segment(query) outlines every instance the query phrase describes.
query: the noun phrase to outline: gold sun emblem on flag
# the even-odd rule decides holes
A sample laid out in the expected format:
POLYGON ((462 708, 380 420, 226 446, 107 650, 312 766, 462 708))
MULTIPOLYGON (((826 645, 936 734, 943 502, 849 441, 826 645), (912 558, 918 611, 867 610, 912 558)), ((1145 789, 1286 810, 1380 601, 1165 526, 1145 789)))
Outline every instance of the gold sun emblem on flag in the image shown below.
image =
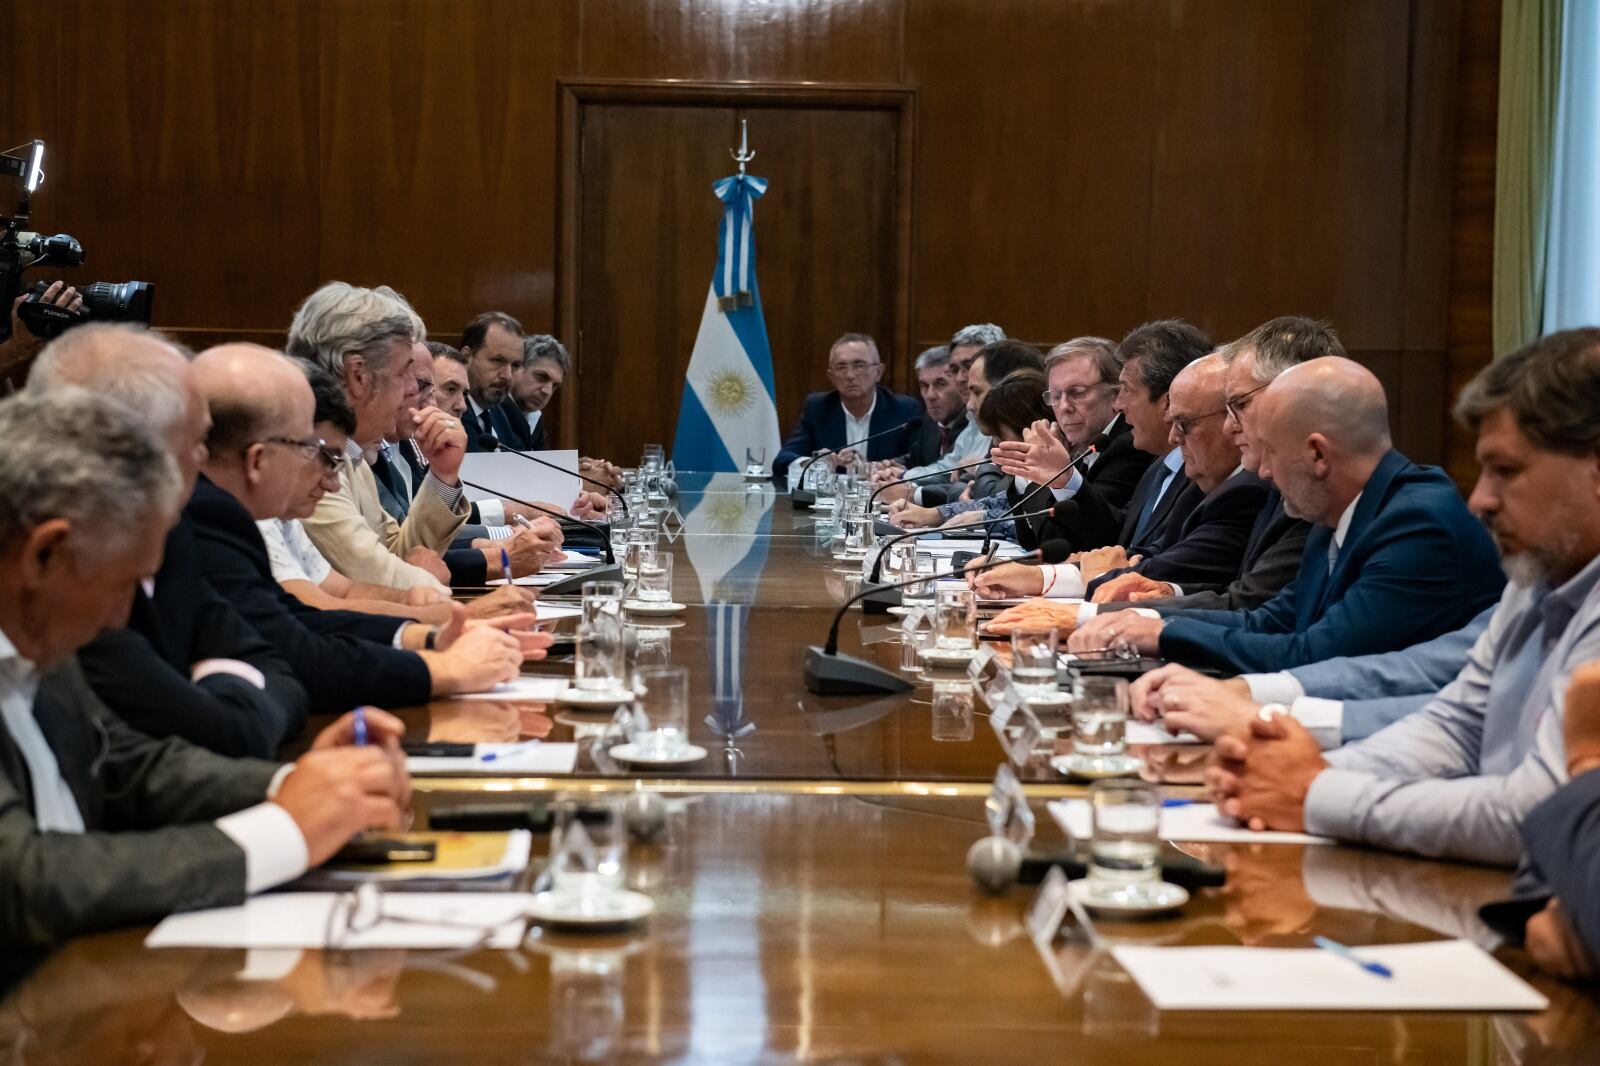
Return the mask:
POLYGON ((743 528, 746 502, 742 495, 720 495, 708 498, 706 503, 695 512, 697 532, 709 534, 731 534, 740 532, 743 528))
POLYGON ((726 416, 736 416, 745 413, 755 402, 756 383, 745 373, 732 367, 724 367, 713 372, 708 381, 705 393, 707 401, 716 413, 726 416))

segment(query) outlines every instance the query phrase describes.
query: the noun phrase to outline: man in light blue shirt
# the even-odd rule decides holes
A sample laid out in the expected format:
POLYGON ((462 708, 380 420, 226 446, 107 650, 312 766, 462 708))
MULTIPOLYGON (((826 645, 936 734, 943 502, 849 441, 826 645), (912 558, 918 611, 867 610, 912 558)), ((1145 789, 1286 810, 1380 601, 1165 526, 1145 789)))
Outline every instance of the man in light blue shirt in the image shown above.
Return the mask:
POLYGON ((1477 453, 1482 470, 1470 502, 1493 534, 1511 582, 1460 675, 1421 710, 1356 743, 1323 755, 1316 738, 1281 705, 1269 704, 1250 722, 1247 734, 1219 738, 1206 779, 1223 812, 1257 829, 1290 829, 1435 857, 1511 865, 1521 853, 1520 825, 1527 814, 1566 780, 1562 720, 1567 680, 1574 667, 1600 656, 1600 420, 1600 329, 1557 332, 1491 364, 1467 387, 1457 404, 1457 416, 1478 432, 1477 453))

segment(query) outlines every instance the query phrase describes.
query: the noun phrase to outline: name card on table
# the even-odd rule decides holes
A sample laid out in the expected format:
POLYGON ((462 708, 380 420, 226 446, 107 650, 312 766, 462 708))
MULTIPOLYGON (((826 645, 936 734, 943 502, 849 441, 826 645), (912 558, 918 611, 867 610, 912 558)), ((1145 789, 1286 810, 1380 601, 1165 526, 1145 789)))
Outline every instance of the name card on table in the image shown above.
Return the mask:
POLYGON ((985 678, 998 671, 998 665, 993 647, 987 644, 982 644, 973 659, 969 661, 967 669, 969 677, 974 683, 982 684, 985 678))
POLYGON ((1014 771, 1009 764, 1002 764, 996 774, 990 793, 985 802, 986 816, 992 835, 1006 838, 1024 850, 1035 833, 1036 820, 1014 771))
POLYGON ((1005 702, 1007 709, 1003 712, 992 704, 990 721, 1002 748, 1013 764, 1020 767, 1027 763, 1043 734, 1042 725, 1033 710, 1025 704, 1015 701, 1014 693, 1012 699, 1005 702))
POLYGON ((1051 866, 1047 872, 1025 918, 1029 933, 1036 946, 1042 951, 1046 950, 1056 936, 1070 906, 1068 881, 1060 866, 1051 866))

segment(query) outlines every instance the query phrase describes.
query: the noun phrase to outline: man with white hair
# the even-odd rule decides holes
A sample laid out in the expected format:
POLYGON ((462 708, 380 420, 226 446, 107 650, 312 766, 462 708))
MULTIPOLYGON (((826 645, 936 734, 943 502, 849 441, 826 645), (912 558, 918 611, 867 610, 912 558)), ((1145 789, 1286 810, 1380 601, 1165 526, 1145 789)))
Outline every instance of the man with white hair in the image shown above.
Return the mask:
MULTIPOLYGON (((288 355, 317 363, 342 382, 357 420, 357 431, 348 444, 339 492, 326 495, 304 525, 307 533, 332 566, 351 580, 396 588, 422 585, 443 589, 453 576, 441 557, 471 513, 458 474, 469 437, 461 421, 436 408, 415 410, 417 384, 410 370, 412 343, 425 339, 420 318, 392 289, 365 289, 334 281, 313 293, 297 311, 289 331, 288 355), (386 439, 396 437, 401 410, 411 408, 417 436, 430 468, 403 523, 398 523, 383 510, 367 455, 386 439)), ((535 563, 555 547, 549 527, 519 533, 518 537, 535 544, 518 573, 536 571, 535 563)), ((481 550, 483 569, 463 576, 466 585, 504 577, 499 550, 481 550)), ((522 556, 524 544, 507 545, 508 554, 522 556)))
MULTIPOLYGON (((80 650, 77 657, 94 692, 134 727, 154 737, 177 736, 223 754, 268 757, 302 727, 308 707, 307 694, 285 661, 202 575, 192 525, 180 518, 167 535, 161 567, 133 592, 128 626, 105 631, 80 650)), ((28 392, 39 397, 82 386, 101 391, 134 410, 177 461, 185 500, 192 492, 197 472, 206 458, 205 438, 211 422, 206 403, 194 386, 188 355, 163 336, 135 325, 89 323, 68 331, 45 348, 31 370, 28 392)))
POLYGON ((291 765, 218 756, 176 739, 152 740, 106 709, 84 680, 73 653, 102 630, 124 624, 138 584, 161 566, 162 548, 185 494, 182 476, 167 449, 128 408, 77 388, 46 395, 23 395, 0 403, 0 439, 6 440, 8 461, 0 466, 0 946, 42 945, 95 930, 159 919, 174 911, 241 904, 247 895, 283 883, 329 858, 353 835, 368 828, 396 828, 409 795, 396 718, 374 708, 367 713, 366 746, 357 746, 350 714, 319 735, 309 752, 291 765))

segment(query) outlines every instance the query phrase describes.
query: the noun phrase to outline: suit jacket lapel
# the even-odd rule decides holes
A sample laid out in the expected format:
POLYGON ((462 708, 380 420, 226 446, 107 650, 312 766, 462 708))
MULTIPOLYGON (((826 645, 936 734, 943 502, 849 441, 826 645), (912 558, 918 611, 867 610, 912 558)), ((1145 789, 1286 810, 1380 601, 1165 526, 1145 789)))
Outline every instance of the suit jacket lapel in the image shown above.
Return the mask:
POLYGON ((822 415, 822 423, 819 429, 819 436, 816 443, 818 447, 826 447, 824 441, 837 439, 842 445, 850 443, 846 438, 846 423, 842 400, 836 391, 829 394, 824 401, 822 415))
MULTIPOLYGON (((1307 576, 1306 588, 1308 595, 1297 598, 1297 630, 1302 632, 1309 627, 1311 620, 1320 616, 1332 587, 1332 576, 1328 567, 1328 551, 1332 538, 1333 530, 1327 526, 1316 525, 1308 537, 1302 557, 1302 571, 1307 576)), ((1346 553, 1342 551, 1339 561, 1343 562, 1346 553)))

